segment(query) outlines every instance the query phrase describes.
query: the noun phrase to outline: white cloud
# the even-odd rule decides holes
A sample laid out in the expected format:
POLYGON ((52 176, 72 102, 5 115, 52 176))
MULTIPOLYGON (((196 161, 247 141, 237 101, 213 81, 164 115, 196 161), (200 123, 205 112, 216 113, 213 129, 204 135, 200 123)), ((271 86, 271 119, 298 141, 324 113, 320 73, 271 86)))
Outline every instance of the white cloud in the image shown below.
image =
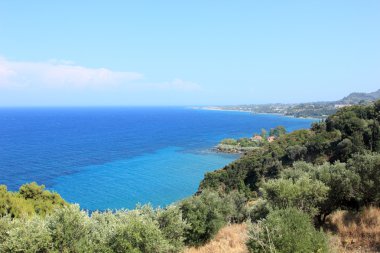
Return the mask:
POLYGON ((10 61, 0 57, 0 87, 6 87, 10 88, 15 87, 34 87, 34 86, 54 88, 82 88, 101 87, 126 83, 137 80, 142 79, 142 74, 134 72, 113 71, 106 68, 89 68, 66 62, 53 61, 41 62, 10 61))
POLYGON ((202 89, 197 83, 176 78, 171 81, 163 82, 154 82, 143 80, 143 75, 136 72, 115 71, 105 68, 90 68, 77 65, 69 61, 64 61, 52 60, 44 62, 11 61, 0 57, 0 89, 8 89, 17 91, 46 90, 55 90, 59 92, 62 90, 84 90, 98 88, 118 88, 119 92, 127 91, 131 93, 136 92, 194 92, 202 89))

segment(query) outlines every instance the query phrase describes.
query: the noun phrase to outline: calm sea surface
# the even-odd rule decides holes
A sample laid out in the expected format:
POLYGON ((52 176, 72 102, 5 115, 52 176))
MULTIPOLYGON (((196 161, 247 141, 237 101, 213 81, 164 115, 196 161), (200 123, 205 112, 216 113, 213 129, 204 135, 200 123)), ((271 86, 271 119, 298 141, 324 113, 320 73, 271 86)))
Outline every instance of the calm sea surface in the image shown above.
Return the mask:
POLYGON ((194 193, 205 172, 220 168, 234 160, 238 156, 213 153, 211 150, 222 138, 251 136, 255 132, 281 125, 285 126, 289 131, 309 127, 313 120, 309 119, 298 119, 273 115, 254 115, 242 112, 194 110, 185 108, 143 107, 126 107, 122 108, 0 108, 0 184, 6 184, 10 190, 16 190, 23 183, 34 181, 60 193, 66 200, 80 204, 82 208, 93 210, 98 209, 132 208, 138 203, 151 203, 155 206, 164 206, 194 193))

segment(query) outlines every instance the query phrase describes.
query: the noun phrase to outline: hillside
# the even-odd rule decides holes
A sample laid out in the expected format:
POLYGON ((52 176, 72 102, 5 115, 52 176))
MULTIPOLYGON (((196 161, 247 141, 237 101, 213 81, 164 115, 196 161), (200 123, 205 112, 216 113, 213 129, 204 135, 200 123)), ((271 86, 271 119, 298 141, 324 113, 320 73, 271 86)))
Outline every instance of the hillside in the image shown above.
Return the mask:
MULTIPOLYGON (((332 214, 331 215, 324 230, 330 235, 329 246, 335 253, 360 253, 358 252, 372 253, 379 252, 373 248, 380 244, 380 208, 371 207, 364 209, 360 214, 344 211, 337 211, 332 214)), ((184 253, 249 253, 248 249, 245 244, 248 237, 248 231, 247 224, 233 224, 225 227, 220 230, 213 240, 201 247, 197 248, 192 248, 186 249, 184 253)))
POLYGON ((368 102, 380 99, 380 89, 376 91, 369 93, 352 93, 342 99, 337 102, 340 102, 342 104, 356 104, 368 102))
POLYGON ((321 102, 315 102, 292 104, 285 104, 281 103, 271 104, 262 104, 258 105, 252 104, 244 105, 226 106, 222 106, 202 107, 203 109, 222 110, 229 110, 246 111, 254 113, 275 113, 284 115, 289 116, 298 117, 302 117, 325 118, 335 113, 338 109, 342 107, 355 105, 362 104, 367 104, 376 100, 380 98, 380 89, 376 91, 369 93, 352 93, 340 100, 335 101, 321 102))

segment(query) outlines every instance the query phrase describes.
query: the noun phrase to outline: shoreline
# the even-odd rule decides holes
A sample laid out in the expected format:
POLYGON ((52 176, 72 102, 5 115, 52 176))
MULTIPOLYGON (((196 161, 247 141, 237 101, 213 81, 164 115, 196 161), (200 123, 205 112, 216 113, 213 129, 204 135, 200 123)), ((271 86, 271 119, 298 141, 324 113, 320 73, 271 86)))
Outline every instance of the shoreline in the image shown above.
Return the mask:
POLYGON ((274 115, 292 118, 299 119, 303 119, 320 120, 326 119, 328 117, 322 117, 318 118, 312 117, 297 117, 293 115, 287 115, 280 113, 263 113, 261 112, 259 113, 251 111, 243 110, 226 109, 222 109, 217 107, 190 107, 190 109, 197 110, 217 111, 236 112, 240 112, 249 113, 255 115, 255 114, 262 115, 274 115))
POLYGON ((251 111, 241 110, 224 109, 219 108, 215 107, 190 107, 190 109, 196 110, 200 110, 215 111, 219 111, 236 112, 242 112, 246 113, 257 114, 251 111))

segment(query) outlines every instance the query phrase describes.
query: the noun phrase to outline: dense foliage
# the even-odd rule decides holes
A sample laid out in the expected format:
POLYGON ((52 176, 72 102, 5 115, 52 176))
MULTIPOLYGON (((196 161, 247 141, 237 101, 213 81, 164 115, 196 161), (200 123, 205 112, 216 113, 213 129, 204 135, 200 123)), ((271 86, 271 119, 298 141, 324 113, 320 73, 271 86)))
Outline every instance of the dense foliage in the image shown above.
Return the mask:
POLYGON ((319 252, 321 253, 328 252, 328 241, 326 235, 322 232, 317 231, 314 227, 308 215, 294 208, 289 208, 287 209, 282 209, 271 212, 266 219, 252 225, 250 232, 250 239, 247 243, 249 249, 251 253, 268 252, 287 253, 292 252, 296 253, 311 252, 319 252))
POLYGON ((43 216, 53 211, 54 208, 58 207, 62 207, 66 205, 65 201, 61 198, 59 194, 55 193, 45 190, 45 186, 41 185, 41 187, 34 182, 32 183, 21 186, 18 192, 13 192, 7 191, 7 187, 4 185, 0 185, 0 217, 7 215, 11 216, 12 218, 16 217, 20 217, 23 215, 29 215, 38 214, 43 216))
POLYGON ((58 209, 46 217, 34 216, 30 218, 12 219, 9 217, 3 217, 0 222, 0 252, 131 252, 135 253, 144 252, 177 252, 183 247, 183 235, 186 224, 182 219, 179 212, 170 208, 164 211, 160 211, 154 210, 149 207, 145 207, 130 211, 104 212, 100 213, 96 212, 90 216, 85 212, 80 210, 78 206, 73 205, 69 205, 58 209))
MULTIPOLYGON (((138 206, 133 210, 121 210, 114 212, 109 211, 88 213, 80 210, 79 206, 70 204, 56 205, 54 209, 46 209, 50 212, 32 212, 29 208, 35 205, 40 206, 40 198, 31 198, 28 208, 19 209, 16 217, 12 212, 3 213, 0 219, 0 252, 121 252, 144 253, 149 252, 160 253, 181 252, 185 244, 190 245, 200 245, 210 240, 218 231, 221 227, 230 222, 241 222, 247 218, 246 201, 245 195, 234 191, 227 195, 220 195, 215 192, 206 191, 165 208, 154 209, 150 206, 138 206)), ((42 185, 23 185, 20 189, 43 189, 42 185)), ((35 196, 35 194, 29 195, 30 191, 21 191, 29 196, 35 196)), ((21 193, 6 192, 13 196, 21 193)), ((49 207, 50 199, 47 203, 49 207)))
POLYGON ((222 190, 228 192, 234 190, 246 191, 247 188, 252 191, 257 191, 262 181, 266 179, 277 178, 283 169, 292 166, 295 161, 304 161, 313 164, 334 163, 335 161, 346 162, 358 154, 371 153, 380 152, 380 102, 376 102, 375 104, 367 106, 357 106, 347 107, 342 109, 322 122, 313 124, 310 130, 300 130, 280 136, 277 140, 271 143, 267 143, 262 147, 249 152, 244 156, 222 169, 205 174, 205 179, 201 182, 200 189, 207 189, 222 190))
MULTIPOLYGON (((326 217, 334 211, 340 209, 357 210, 369 205, 380 206, 380 100, 370 105, 352 106, 343 108, 323 121, 313 124, 310 130, 300 130, 287 134, 283 134, 275 141, 248 153, 235 162, 220 170, 206 174, 200 186, 200 190, 207 189, 226 193, 237 190, 246 194, 248 198, 256 198, 260 196, 250 213, 250 217, 254 220, 259 220, 251 229, 251 236, 248 245, 252 252, 281 252, 281 248, 288 252, 324 252, 323 239, 321 239, 321 248, 302 248, 319 244, 299 235, 301 226, 306 232, 306 222, 301 216, 306 217, 318 227, 324 224, 326 217), (300 217, 293 217, 289 214, 290 220, 282 219, 281 212, 294 209, 303 213, 300 217), (277 233, 281 235, 276 247, 277 233), (301 248, 287 248, 299 244, 301 248)), ((322 238, 315 234, 315 238, 322 238)))

